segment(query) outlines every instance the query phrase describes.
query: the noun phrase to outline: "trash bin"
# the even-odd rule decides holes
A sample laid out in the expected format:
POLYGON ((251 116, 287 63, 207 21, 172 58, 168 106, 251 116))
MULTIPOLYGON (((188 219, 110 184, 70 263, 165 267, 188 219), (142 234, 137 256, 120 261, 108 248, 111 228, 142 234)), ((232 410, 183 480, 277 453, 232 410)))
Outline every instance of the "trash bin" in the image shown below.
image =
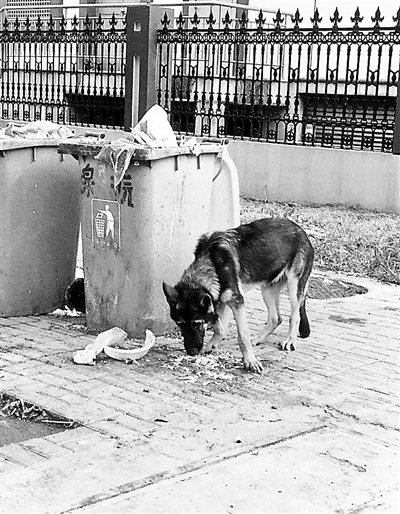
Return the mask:
POLYGON ((4 317, 48 313, 63 305, 64 293, 67 286, 74 279, 80 219, 80 181, 78 165, 71 156, 61 156, 57 153, 59 141, 50 140, 3 139, 0 142, 0 224, 1 228, 0 255, 0 315, 4 317))
POLYGON ((160 148, 140 147, 135 150, 121 183, 115 188, 114 167, 94 158, 104 148, 102 144, 89 144, 78 140, 60 145, 60 152, 75 155, 81 161, 83 262, 85 285, 86 312, 88 327, 97 330, 105 330, 116 325, 134 337, 143 337, 146 329, 152 330, 156 335, 166 334, 173 326, 162 290, 162 281, 172 282, 177 281, 186 267, 192 262, 194 249, 199 236, 208 231, 210 222, 210 207, 215 170, 220 167, 216 160, 223 146, 216 142, 196 144, 196 150, 183 146, 160 148))

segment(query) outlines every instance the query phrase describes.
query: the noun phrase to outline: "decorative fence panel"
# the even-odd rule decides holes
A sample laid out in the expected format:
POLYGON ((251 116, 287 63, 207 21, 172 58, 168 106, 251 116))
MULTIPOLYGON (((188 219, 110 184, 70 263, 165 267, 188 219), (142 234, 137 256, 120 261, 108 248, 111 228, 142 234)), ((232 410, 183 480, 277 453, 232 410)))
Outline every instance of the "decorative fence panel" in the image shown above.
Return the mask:
POLYGON ((124 20, 112 16, 108 18, 99 17, 93 20, 87 16, 83 19, 62 17, 54 20, 51 15, 42 21, 40 17, 33 19, 27 18, 22 22, 16 17, 13 21, 4 20, 0 36, 0 61, 1 65, 0 86, 0 110, 2 119, 29 121, 42 120, 54 121, 63 124, 119 127, 123 126, 125 71, 125 43, 126 37, 124 20))
MULTIPOLYGON (((155 55, 140 54, 146 46, 139 44, 144 25, 140 22, 128 28, 124 14, 67 19, 63 16, 21 20, 5 18, 0 27, 0 115, 3 120, 32 121, 42 119, 73 125, 129 128, 134 81, 130 70, 134 55, 140 69, 157 66, 156 101, 168 111, 173 128, 178 132, 211 137, 230 137, 257 141, 385 152, 392 152, 395 120, 397 87, 399 82, 400 11, 384 18, 378 9, 367 27, 358 8, 346 28, 337 8, 329 21, 329 27, 324 27, 317 9, 308 25, 298 11, 292 16, 247 10, 229 9, 221 18, 221 6, 208 9, 184 6, 183 14, 174 19, 166 14, 150 35, 156 46, 155 55)), ((138 82, 134 93, 147 98, 154 83, 138 82)), ((157 9, 150 6, 126 7, 135 17, 138 9, 157 9)))
POLYGON ((171 120, 175 130, 202 136, 231 136, 236 138, 279 143, 392 152, 397 88, 399 77, 400 9, 393 17, 393 24, 382 26, 383 18, 378 8, 372 20, 373 26, 362 28, 363 19, 358 8, 351 20, 351 28, 340 28, 342 20, 336 8, 329 28, 323 28, 317 9, 308 28, 302 28, 303 21, 298 10, 291 20, 291 27, 286 26, 279 10, 271 24, 267 24, 262 11, 250 26, 246 12, 234 27, 228 12, 221 26, 217 26, 212 11, 204 24, 197 16, 187 17, 179 16, 174 27, 171 20, 164 18, 162 29, 158 31, 159 55, 159 103, 171 113, 171 120))

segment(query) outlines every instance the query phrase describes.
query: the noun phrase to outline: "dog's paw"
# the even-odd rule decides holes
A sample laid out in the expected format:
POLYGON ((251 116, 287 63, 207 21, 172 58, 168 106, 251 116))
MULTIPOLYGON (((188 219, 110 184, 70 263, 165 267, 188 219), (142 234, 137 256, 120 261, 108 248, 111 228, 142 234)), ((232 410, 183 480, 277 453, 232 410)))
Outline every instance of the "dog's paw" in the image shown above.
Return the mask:
POLYGON ((293 340, 289 338, 283 342, 280 343, 280 346, 281 350, 288 351, 293 351, 297 348, 295 348, 295 344, 293 340))
POLYGON ((263 372, 263 368, 262 363, 255 357, 251 358, 247 357, 249 358, 243 358, 244 368, 247 372, 248 371, 261 374, 263 372))

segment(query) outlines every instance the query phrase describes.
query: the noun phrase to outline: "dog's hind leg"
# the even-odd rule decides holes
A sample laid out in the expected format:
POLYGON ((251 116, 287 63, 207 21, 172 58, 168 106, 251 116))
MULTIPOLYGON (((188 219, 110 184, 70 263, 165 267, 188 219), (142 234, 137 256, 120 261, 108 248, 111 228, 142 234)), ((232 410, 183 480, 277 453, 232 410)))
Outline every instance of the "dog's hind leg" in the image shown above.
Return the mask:
POLYGON ((277 283, 270 285, 262 283, 261 290, 264 301, 266 306, 268 310, 268 319, 267 324, 257 335, 254 341, 255 346, 265 341, 268 336, 280 325, 282 321, 279 310, 279 302, 282 283, 277 283))
POLYGON ((300 307, 302 303, 303 298, 299 298, 299 289, 298 285, 299 279, 292 274, 288 277, 287 286, 291 310, 289 325, 289 332, 287 337, 283 343, 281 343, 281 348, 284 350, 295 350, 296 341, 299 328, 300 318, 300 307))
POLYGON ((222 341, 225 336, 227 329, 229 318, 230 309, 227 304, 223 304, 217 309, 218 319, 217 323, 213 327, 214 333, 210 339, 203 347, 201 353, 211 353, 213 349, 217 348, 218 344, 222 341))
POLYGON ((307 338, 310 334, 310 327, 306 311, 306 299, 304 296, 304 299, 300 306, 300 315, 299 332, 299 336, 302 338, 307 338))
POLYGON ((237 325, 239 346, 243 357, 244 366, 245 370, 261 373, 263 369, 261 362, 255 356, 250 337, 250 331, 248 326, 245 306, 243 301, 238 304, 231 304, 232 311, 237 325))

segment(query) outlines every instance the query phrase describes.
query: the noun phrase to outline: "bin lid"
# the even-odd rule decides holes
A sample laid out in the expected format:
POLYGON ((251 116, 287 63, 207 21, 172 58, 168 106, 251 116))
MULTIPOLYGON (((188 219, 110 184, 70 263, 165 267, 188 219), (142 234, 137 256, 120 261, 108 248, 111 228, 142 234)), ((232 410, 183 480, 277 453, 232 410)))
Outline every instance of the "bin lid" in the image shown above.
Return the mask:
MULTIPOLYGON (((186 146, 166 147, 158 148, 144 147, 133 142, 132 145, 136 147, 131 158, 140 161, 151 161, 181 155, 196 155, 208 153, 219 153, 223 144, 226 144, 224 139, 219 144, 215 140, 208 142, 199 137, 199 142, 194 146, 186 146)), ((92 142, 94 143, 75 139, 60 143, 58 153, 69 154, 77 156, 96 156, 104 146, 111 143, 92 142)))

